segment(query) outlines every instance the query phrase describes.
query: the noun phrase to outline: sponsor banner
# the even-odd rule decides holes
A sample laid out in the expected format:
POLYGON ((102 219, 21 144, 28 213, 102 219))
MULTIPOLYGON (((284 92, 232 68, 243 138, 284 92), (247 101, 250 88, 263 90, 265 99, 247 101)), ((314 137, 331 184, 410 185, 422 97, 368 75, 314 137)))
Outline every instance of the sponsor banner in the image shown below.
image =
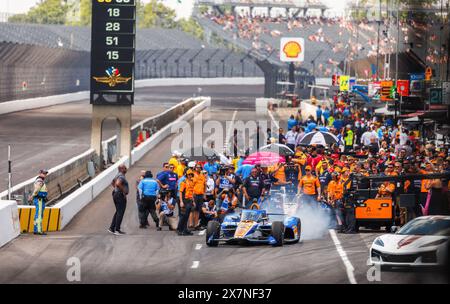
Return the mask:
POLYGON ((283 62, 304 62, 304 56, 305 46, 303 38, 287 38, 283 37, 280 41, 280 60, 283 62))
POLYGON ((354 85, 356 85, 356 78, 352 77, 351 77, 349 81, 349 88, 350 92, 352 90, 354 85))
POLYGON ((393 81, 381 81, 381 94, 380 99, 383 101, 387 101, 392 99, 391 96, 391 92, 393 85, 393 81))
POLYGON ((381 88, 381 82, 377 81, 378 82, 370 82, 368 86, 368 96, 371 97, 375 96, 376 92, 381 88))
POLYGON ((409 80, 398 80, 397 83, 397 91, 399 94, 399 95, 404 97, 409 96, 409 88, 410 84, 409 80))
POLYGON ((346 75, 342 75, 340 78, 340 91, 349 91, 349 76, 346 75))

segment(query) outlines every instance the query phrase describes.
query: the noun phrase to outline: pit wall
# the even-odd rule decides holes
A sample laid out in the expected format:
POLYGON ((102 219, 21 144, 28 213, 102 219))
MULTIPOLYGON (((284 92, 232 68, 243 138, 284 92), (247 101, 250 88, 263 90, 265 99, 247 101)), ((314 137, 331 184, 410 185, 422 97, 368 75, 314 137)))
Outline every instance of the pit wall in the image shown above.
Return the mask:
POLYGON ((0 201, 0 247, 4 246, 10 241, 15 238, 20 234, 20 227, 18 210, 16 201, 0 201))

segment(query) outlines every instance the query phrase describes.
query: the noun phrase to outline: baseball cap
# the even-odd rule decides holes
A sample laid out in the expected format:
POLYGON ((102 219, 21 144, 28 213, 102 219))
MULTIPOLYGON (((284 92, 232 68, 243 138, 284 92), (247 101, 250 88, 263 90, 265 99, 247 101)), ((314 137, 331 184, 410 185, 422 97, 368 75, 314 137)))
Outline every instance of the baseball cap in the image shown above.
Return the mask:
POLYGON ((190 174, 194 175, 194 173, 190 168, 188 171, 187 169, 186 175, 192 175, 190 174))
POLYGON ((39 174, 48 174, 48 171, 44 169, 41 169, 39 172, 39 174))
POLYGON ((311 170, 312 169, 311 166, 307 165, 305 168, 305 170, 311 170))

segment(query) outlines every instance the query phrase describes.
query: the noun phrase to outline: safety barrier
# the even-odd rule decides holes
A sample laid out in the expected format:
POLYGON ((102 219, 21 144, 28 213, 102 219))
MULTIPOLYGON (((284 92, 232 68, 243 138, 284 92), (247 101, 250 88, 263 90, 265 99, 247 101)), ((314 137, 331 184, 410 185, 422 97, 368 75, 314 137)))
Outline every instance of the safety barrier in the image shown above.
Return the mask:
POLYGON ((54 206, 54 208, 60 209, 60 224, 59 229, 63 229, 79 211, 80 211, 110 185, 117 172, 119 165, 126 164, 124 165, 129 166, 129 157, 127 156, 121 158, 112 166, 102 172, 92 180, 69 195, 54 206))
POLYGON ((15 238, 20 234, 20 228, 18 210, 16 201, 0 201, 0 248, 15 238))
MULTIPOLYGON (((81 183, 88 179, 89 175, 87 163, 93 159, 95 152, 92 148, 85 152, 72 158, 61 164, 48 170, 49 172, 47 179, 47 185, 50 201, 57 199, 81 183)), ((12 198, 18 198, 15 200, 21 200, 23 204, 27 204, 28 197, 33 191, 35 178, 32 178, 14 186, 11 190, 12 198)), ((0 193, 0 199, 5 199, 8 194, 7 190, 0 193)))
MULTIPOLYGON (((44 208, 44 213, 42 223, 42 229, 44 232, 51 231, 60 231, 61 220, 60 213, 60 208, 50 207, 44 208)), ((18 206, 18 213, 20 224, 20 233, 34 232, 34 228, 35 206, 18 206)))
MULTIPOLYGON (((88 163, 96 157, 94 149, 90 149, 82 154, 75 157, 54 168, 49 169, 49 174, 47 178, 47 185, 49 193, 49 203, 58 199, 89 179, 88 163)), ((159 114, 146 119, 132 126, 131 130, 132 142, 136 142, 139 132, 146 128, 153 128, 157 131, 164 127, 170 121, 174 121, 179 117, 184 114, 186 110, 193 108, 197 104, 205 98, 199 97, 197 98, 190 98, 170 108, 159 114)), ((11 188, 12 198, 16 198, 26 205, 28 197, 32 192, 35 178, 32 178, 11 188)), ((103 142, 106 160, 106 165, 115 162, 115 159, 111 159, 110 151, 113 151, 116 144, 116 137, 114 136, 103 142)), ((7 191, 0 192, 0 199, 5 199, 8 195, 7 191)))
POLYGON ((211 97, 202 97, 197 99, 202 99, 203 101, 198 104, 172 122, 161 129, 157 132, 151 137, 142 144, 136 148, 132 150, 132 164, 133 164, 140 159, 147 153, 164 139, 170 135, 172 127, 175 126, 182 121, 189 121, 193 119, 196 113, 203 111, 206 108, 210 106, 211 101, 211 97))

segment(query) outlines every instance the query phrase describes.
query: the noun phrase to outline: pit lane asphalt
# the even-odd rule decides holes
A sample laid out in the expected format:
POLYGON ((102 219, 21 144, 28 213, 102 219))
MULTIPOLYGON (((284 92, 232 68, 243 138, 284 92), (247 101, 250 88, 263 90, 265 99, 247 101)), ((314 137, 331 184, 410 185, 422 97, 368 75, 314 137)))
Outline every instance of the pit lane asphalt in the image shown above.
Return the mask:
MULTIPOLYGON (((67 160, 88 150, 90 146, 91 118, 92 108, 87 99, 77 102, 8 114, 0 116, 0 168, 0 192, 7 189, 7 145, 11 144, 12 154, 12 180, 13 186, 35 176, 40 168, 50 168, 60 164, 67 160)), ((177 87, 152 87, 136 89, 135 104, 132 108, 132 119, 134 123, 159 113, 189 97, 204 95, 205 96, 213 96, 215 105, 224 108, 239 107, 241 100, 251 97, 260 97, 263 93, 263 86, 181 86, 177 87)), ((103 138, 106 139, 115 134, 116 126, 114 119, 107 119, 104 125, 103 138)), ((251 107, 255 105, 247 104, 251 107)))
MULTIPOLYGON (((166 227, 160 232, 156 231, 152 222, 150 229, 142 230, 137 228, 137 211, 135 201, 135 193, 131 190, 122 229, 128 233, 124 236, 115 236, 106 232, 114 210, 111 200, 111 189, 107 189, 95 200, 82 210, 62 232, 51 233, 43 237, 23 235, 0 249, 0 283, 67 283, 66 273, 69 268, 66 264, 69 258, 76 257, 81 261, 81 283, 349 283, 345 266, 329 234, 325 233, 322 238, 303 241, 299 244, 289 245, 274 248, 269 246, 240 246, 222 245, 217 248, 208 248, 205 243, 205 236, 196 232, 194 236, 178 236, 166 227)), ((367 279, 366 274, 370 267, 366 265, 368 254, 368 246, 381 232, 365 232, 360 234, 348 235, 337 234, 338 238, 352 265, 357 283, 370 283, 367 279)), ((141 170, 150 169, 155 172, 159 170, 162 161, 168 158, 173 135, 163 142, 132 167, 127 175, 131 185, 141 170)), ((445 282, 432 273, 395 271, 381 273, 381 283, 400 283, 445 282)), ((225 109, 214 106, 202 113, 204 120, 219 120, 223 123, 235 116, 236 120, 249 120, 256 116, 254 112, 235 109, 225 109)))

